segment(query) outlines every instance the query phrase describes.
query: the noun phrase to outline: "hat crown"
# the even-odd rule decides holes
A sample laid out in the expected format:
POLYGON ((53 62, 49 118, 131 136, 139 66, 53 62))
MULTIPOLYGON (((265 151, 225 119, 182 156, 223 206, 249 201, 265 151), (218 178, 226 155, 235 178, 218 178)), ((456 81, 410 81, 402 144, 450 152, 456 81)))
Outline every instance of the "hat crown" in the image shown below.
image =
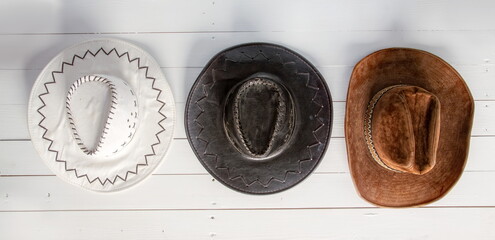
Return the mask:
POLYGON ((368 111, 368 124, 367 129, 371 129, 371 134, 368 139, 371 140, 371 146, 370 150, 374 150, 376 154, 372 154, 374 160, 387 169, 399 172, 403 172, 420 175, 427 173, 435 166, 440 128, 440 103, 438 99, 435 95, 420 87, 412 86, 399 85, 387 88, 377 93, 370 103, 368 111))
POLYGON ((272 155, 284 145, 287 143, 293 130, 294 122, 294 111, 292 102, 288 91, 283 87, 270 78, 266 77, 256 77, 250 78, 240 84, 232 91, 227 99, 224 121, 226 132, 230 140, 240 152, 252 158, 263 158, 272 155))
POLYGON ((99 156, 109 156, 116 153, 124 148, 130 141, 136 131, 138 120, 138 105, 136 96, 131 87, 124 81, 116 77, 89 75, 82 77, 75 81, 69 89, 66 100, 66 111, 74 141, 83 152, 88 155, 99 156))

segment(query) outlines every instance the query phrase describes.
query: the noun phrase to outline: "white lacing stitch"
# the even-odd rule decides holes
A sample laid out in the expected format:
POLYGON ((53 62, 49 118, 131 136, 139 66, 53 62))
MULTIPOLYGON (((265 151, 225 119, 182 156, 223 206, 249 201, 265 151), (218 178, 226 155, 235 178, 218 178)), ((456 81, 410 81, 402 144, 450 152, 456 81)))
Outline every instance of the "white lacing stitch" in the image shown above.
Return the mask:
POLYGON ((110 125, 111 120, 113 120, 114 110, 116 109, 117 103, 117 94, 115 86, 112 82, 105 78, 97 76, 86 76, 79 78, 70 88, 66 100, 66 108, 70 126, 75 139, 78 145, 84 153, 89 155, 93 155, 97 153, 103 144, 108 130, 110 125), (85 146, 80 137, 77 130, 72 114, 70 102, 74 93, 82 84, 87 82, 100 82, 105 84, 109 87, 111 94, 111 104, 108 117, 105 124, 102 134, 101 134, 97 145, 94 150, 90 150, 85 146))
POLYGON ((404 86, 406 85, 395 85, 383 89, 373 96, 373 97, 368 104, 367 110, 365 114, 364 132, 365 136, 366 143, 370 153, 375 162, 376 162, 383 167, 389 170, 397 172, 404 172, 399 170, 394 169, 385 164, 378 154, 374 145, 372 137, 372 122, 373 112, 376 105, 378 101, 385 93, 394 88, 404 86))

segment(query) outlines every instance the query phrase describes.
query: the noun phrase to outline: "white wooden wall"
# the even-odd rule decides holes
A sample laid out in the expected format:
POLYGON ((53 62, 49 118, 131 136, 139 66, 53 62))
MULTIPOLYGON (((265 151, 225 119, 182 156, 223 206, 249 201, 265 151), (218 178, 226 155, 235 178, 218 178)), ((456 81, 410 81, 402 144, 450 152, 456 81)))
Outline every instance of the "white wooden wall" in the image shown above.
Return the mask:
POLYGON ((495 0, 408 0, 350 0, 318 1, 260 0, 238 1, 216 0, 143 0, 137 1, 103 0, 1 0, 0 5, 0 239, 295 239, 495 239, 495 22, 495 0), (112 37, 126 40, 141 46, 157 59, 174 91, 178 117, 174 141, 161 167, 148 179, 127 191, 109 194, 92 193, 67 184, 53 175, 37 155, 30 141, 26 120, 28 96, 32 85, 40 71, 58 52, 75 43, 99 37, 112 37), (192 152, 185 138, 183 119, 184 104, 189 90, 202 68, 213 55, 229 46, 253 41, 278 43, 297 51, 311 61, 322 73, 329 85, 334 101, 334 129, 329 148, 321 164, 309 178, 288 191, 266 196, 247 195, 230 190, 214 180, 202 167, 192 152), (355 191, 348 169, 343 131, 344 108, 348 81, 354 64, 369 53, 379 49, 393 46, 419 48, 436 54, 454 66, 466 80, 476 101, 475 117, 468 162, 462 178, 446 197, 425 207, 405 209, 383 209, 374 207, 360 198, 355 191))

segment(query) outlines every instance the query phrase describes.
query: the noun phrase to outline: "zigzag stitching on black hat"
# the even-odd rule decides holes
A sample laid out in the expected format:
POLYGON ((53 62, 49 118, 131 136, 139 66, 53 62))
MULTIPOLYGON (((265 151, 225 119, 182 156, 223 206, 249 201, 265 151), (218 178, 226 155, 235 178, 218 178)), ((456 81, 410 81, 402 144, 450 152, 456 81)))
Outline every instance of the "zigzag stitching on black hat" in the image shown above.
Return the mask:
POLYGON ((76 54, 73 57, 71 63, 63 62, 60 71, 52 71, 52 81, 44 83, 45 92, 37 96, 41 101, 43 105, 36 111, 43 117, 38 124, 44 131, 42 138, 43 139, 50 142, 47 151, 55 153, 55 162, 64 163, 65 172, 73 171, 77 178, 81 178, 85 177, 90 184, 97 180, 101 185, 105 185, 108 182, 113 185, 118 178, 123 181, 127 181, 129 174, 138 174, 139 167, 148 166, 148 157, 154 156, 156 155, 154 147, 162 142, 161 141, 158 135, 166 130, 161 123, 168 118, 161 112, 166 103, 159 99, 162 92, 162 90, 155 87, 156 78, 148 76, 148 66, 141 66, 139 57, 131 59, 128 52, 121 54, 114 48, 107 52, 102 47, 95 53, 91 52, 91 50, 87 50, 82 57, 76 54), (157 142, 150 145, 152 153, 146 154, 144 155, 145 163, 137 163, 134 171, 130 170, 126 172, 125 177, 121 177, 118 173, 112 181, 108 178, 102 181, 99 176, 91 180, 87 174, 79 175, 76 168, 68 168, 66 160, 58 159, 59 151, 51 149, 53 144, 53 140, 46 137, 48 129, 41 124, 47 117, 39 111, 47 106, 42 97, 42 96, 50 94, 47 85, 56 83, 55 74, 63 74, 65 65, 73 66, 77 57, 82 60, 89 54, 94 57, 102 52, 108 56, 113 52, 120 58, 125 55, 127 55, 127 59, 129 63, 137 61, 138 69, 140 70, 145 69, 145 78, 152 80, 152 89, 158 92, 156 99, 157 102, 161 103, 158 113, 163 117, 158 123, 161 129, 155 135, 157 142))
MULTIPOLYGON (((312 86, 310 83, 309 73, 295 73, 297 74, 306 76, 306 87, 316 91, 312 99, 312 103, 320 107, 314 116, 314 118, 321 124, 311 131, 315 140, 317 141, 313 143, 306 146, 308 153, 308 158, 298 160, 298 170, 286 170, 283 180, 272 176, 266 183, 262 183, 259 179, 249 182, 240 174, 235 176, 231 177, 231 169, 228 167, 222 167, 218 166, 218 155, 213 153, 208 153, 207 150, 209 143, 206 139, 201 138, 200 136, 204 129, 204 126, 200 123, 199 119, 204 112, 204 110, 199 103, 208 97, 207 85, 213 85, 216 81, 215 76, 212 81, 208 83, 203 83, 203 96, 198 99, 194 104, 202 111, 196 117, 193 121, 201 128, 195 138, 198 140, 206 143, 204 150, 203 155, 209 157, 213 157, 215 162, 215 168, 219 170, 227 171, 227 175, 229 180, 233 181, 239 179, 241 179, 245 186, 248 187, 256 183, 266 188, 274 181, 285 183, 287 179, 289 174, 302 174, 301 167, 302 163, 305 162, 314 160, 312 155, 311 148, 321 145, 321 141, 317 138, 316 134, 325 124, 318 117, 324 107, 323 105, 315 100, 320 89, 318 86, 312 86)), ((284 62, 284 67, 286 64, 290 64, 293 62, 284 62)), ((263 54, 262 55, 268 60, 271 60, 263 54)), ((236 61, 229 59, 225 59, 229 61, 236 62, 236 61)), ((280 59, 282 58, 278 56, 280 59)))

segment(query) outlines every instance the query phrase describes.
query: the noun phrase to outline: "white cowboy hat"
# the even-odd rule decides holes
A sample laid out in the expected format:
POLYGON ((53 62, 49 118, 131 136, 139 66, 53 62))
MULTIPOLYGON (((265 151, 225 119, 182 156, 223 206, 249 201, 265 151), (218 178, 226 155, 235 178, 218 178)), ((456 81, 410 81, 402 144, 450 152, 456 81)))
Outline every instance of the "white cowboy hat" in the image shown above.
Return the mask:
POLYGON ((172 140, 175 110, 172 92, 157 63, 150 55, 136 46, 120 40, 108 39, 98 39, 81 43, 66 49, 52 60, 41 72, 32 89, 28 110, 28 123, 32 142, 47 166, 58 176, 68 182, 89 190, 105 192, 121 190, 136 184, 152 173, 162 160, 172 140))

